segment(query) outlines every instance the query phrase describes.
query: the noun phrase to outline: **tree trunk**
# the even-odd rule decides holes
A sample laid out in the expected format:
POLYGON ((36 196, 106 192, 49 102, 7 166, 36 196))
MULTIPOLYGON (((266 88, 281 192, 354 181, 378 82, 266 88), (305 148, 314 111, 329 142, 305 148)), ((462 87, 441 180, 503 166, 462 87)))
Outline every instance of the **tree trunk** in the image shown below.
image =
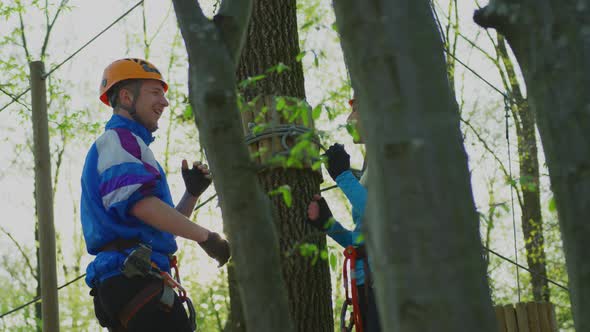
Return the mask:
POLYGON ((529 109, 528 103, 524 99, 523 103, 518 105, 518 112, 520 113, 521 131, 518 135, 518 147, 519 159, 520 181, 522 196, 522 208, 521 222, 525 244, 527 261, 531 274, 531 279, 534 301, 549 301, 549 291, 547 279, 546 262, 544 247, 543 227, 540 201, 538 156, 535 133, 535 124, 534 115, 529 109))
POLYGON ((223 332, 246 332, 246 326, 244 314, 242 307, 237 278, 235 268, 233 265, 228 265, 228 284, 230 301, 230 305, 228 317, 223 332))
MULTIPOLYGON (((36 283, 36 297, 41 297, 41 278, 40 280, 41 272, 40 267, 41 261, 41 257, 38 244, 40 239, 39 238, 39 233, 37 208, 35 206, 35 241, 36 267, 36 275, 35 279, 36 283)), ((37 332, 42 332, 42 311, 41 302, 36 302, 34 306, 35 308, 35 315, 36 321, 35 323, 37 332)))
POLYGON ((508 101, 516 124, 517 141, 519 161, 520 185, 522 196, 520 203, 521 211, 521 223, 525 245, 527 261, 531 274, 531 280, 534 301, 549 301, 550 299, 547 277, 546 258, 544 247, 543 224, 540 199, 538 150, 535 130, 536 126, 535 116, 529 106, 528 100, 523 97, 513 64, 508 54, 504 38, 498 34, 497 43, 497 49, 504 65, 509 80, 507 89, 510 93, 511 99, 508 101))
MULTIPOLYGON (((321 259, 313 264, 312 259, 300 256, 297 247, 304 243, 315 244, 321 251, 326 249, 325 237, 308 237, 312 232, 311 228, 305 224, 307 205, 314 193, 319 193, 320 176, 309 168, 299 169, 288 169, 273 167, 259 173, 259 179, 267 193, 287 184, 291 189, 293 206, 287 208, 281 196, 273 196, 274 215, 280 240, 280 248, 283 259, 282 269, 289 296, 290 312, 298 331, 333 331, 333 322, 329 265, 327 261, 321 259)), ((266 75, 264 79, 258 81, 242 90, 245 101, 251 101, 259 97, 254 117, 265 107, 274 112, 274 97, 293 97, 304 100, 305 96, 304 81, 302 65, 295 59, 300 52, 297 28, 296 5, 295 0, 256 0, 254 5, 246 41, 237 71, 237 75, 239 82, 259 75, 266 75), (280 73, 266 71, 280 63, 286 65, 289 69, 280 73)), ((285 119, 275 115, 266 116, 267 121, 275 125, 287 123, 285 119)), ((252 118, 243 113, 243 121, 248 123, 252 118)))
POLYGON ((590 271, 587 242, 590 237, 590 135, 590 51, 590 40, 587 33, 590 29, 590 1, 565 2, 554 0, 540 0, 502 1, 498 0, 477 11, 474 16, 476 23, 485 28, 494 28, 506 37, 521 66, 527 86, 528 100, 536 116, 549 170, 551 183, 557 207, 567 263, 574 320, 577 331, 590 331, 590 323, 590 271))
POLYGON ((173 3, 189 58, 189 97, 202 143, 207 153, 212 172, 215 176, 214 183, 219 198, 224 224, 230 243, 233 258, 230 264, 234 264, 246 324, 249 330, 262 332, 293 331, 284 283, 280 268, 279 244, 272 218, 270 202, 257 180, 257 166, 252 163, 246 146, 243 141, 243 134, 237 102, 235 68, 241 49, 251 10, 251 2, 247 0, 223 0, 219 12, 212 21, 205 17, 198 2, 190 0, 174 0, 173 3))
POLYGON ((495 321, 486 280, 482 249, 478 229, 478 220, 472 195, 465 151, 462 144, 457 103, 453 99, 446 72, 442 45, 428 1, 376 0, 361 2, 354 0, 334 0, 338 28, 359 101, 361 120, 366 133, 369 179, 368 217, 366 238, 374 272, 376 293, 383 331, 495 331, 495 321))

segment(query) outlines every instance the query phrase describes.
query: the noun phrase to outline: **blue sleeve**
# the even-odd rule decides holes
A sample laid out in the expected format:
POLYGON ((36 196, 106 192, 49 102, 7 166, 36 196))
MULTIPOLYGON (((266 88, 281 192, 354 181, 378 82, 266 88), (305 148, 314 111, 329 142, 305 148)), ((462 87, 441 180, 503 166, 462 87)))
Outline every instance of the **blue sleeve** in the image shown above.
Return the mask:
POLYGON ((367 191, 354 176, 350 170, 349 170, 342 173, 336 178, 336 182, 338 186, 342 191, 350 202, 352 206, 352 211, 353 221, 357 224, 361 223, 365 213, 365 209, 367 200, 367 191))
POLYGON ((353 232, 343 227, 338 221, 334 221, 334 222, 327 231, 327 235, 331 237, 335 241, 343 247, 345 248, 353 243, 353 232))
POLYGON ((327 235, 331 237, 335 241, 343 247, 345 248, 351 245, 355 246, 363 242, 362 239, 361 234, 355 227, 355 231, 351 231, 345 228, 338 221, 334 221, 334 222, 327 231, 327 235))

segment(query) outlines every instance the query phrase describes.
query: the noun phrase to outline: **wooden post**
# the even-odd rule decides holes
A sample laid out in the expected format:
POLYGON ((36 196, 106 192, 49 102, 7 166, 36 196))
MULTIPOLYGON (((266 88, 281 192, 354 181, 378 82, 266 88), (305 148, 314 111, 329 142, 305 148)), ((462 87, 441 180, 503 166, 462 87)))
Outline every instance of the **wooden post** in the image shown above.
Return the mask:
POLYGON ((518 321, 519 332, 525 332, 534 331, 529 328, 529 319, 527 311, 527 307, 525 303, 517 303, 516 305, 517 323, 518 321))
POLYGON ((518 332, 518 326, 516 318, 516 312, 512 304, 504 306, 504 310, 506 322, 507 331, 510 332, 518 332))
POLYGON ((51 179, 51 163, 49 145, 46 89, 45 80, 42 76, 44 72, 44 64, 40 61, 30 62, 31 81, 32 111, 35 171, 35 201, 38 213, 40 257, 42 309, 43 331, 48 332, 59 332, 59 312, 57 291, 55 233, 53 211, 53 195, 51 179))
POLYGON ((530 303, 526 303, 527 311, 529 319, 529 324, 531 331, 538 332, 540 331, 539 313, 538 312, 536 303, 532 302, 528 302, 530 303))
POLYGON ((498 324, 498 328, 499 328, 498 332, 507 332, 505 314, 504 310, 502 306, 495 306, 494 308, 496 317, 498 324))
POLYGON ((553 304, 542 302, 538 303, 532 302, 526 303, 518 303, 513 306, 512 304, 506 305, 498 305, 494 307, 496 314, 496 318, 498 322, 499 332, 556 332, 558 331, 553 304))
POLYGON ((540 302, 536 303, 539 317, 540 331, 543 332, 552 332, 553 330, 551 324, 550 312, 551 304, 549 303, 543 302, 540 302))

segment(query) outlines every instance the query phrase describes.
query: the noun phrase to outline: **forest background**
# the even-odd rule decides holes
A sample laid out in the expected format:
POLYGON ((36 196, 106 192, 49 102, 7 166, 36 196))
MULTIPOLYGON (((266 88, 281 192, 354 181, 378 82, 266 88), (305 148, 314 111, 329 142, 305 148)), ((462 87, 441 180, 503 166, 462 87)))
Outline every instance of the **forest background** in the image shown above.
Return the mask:
MULTIPOLYGON (((172 5, 166 1, 145 1, 54 72, 48 80, 48 94, 58 258, 58 284, 62 285, 82 275, 91 257, 86 253, 79 222, 79 181, 84 153, 100 133, 111 112, 98 101, 98 85, 103 68, 115 59, 126 57, 146 58, 161 69, 170 86, 170 106, 162 118, 155 143, 151 147, 168 174, 173 196, 178 199, 183 189, 179 170, 181 159, 204 160, 204 155, 198 144, 198 135, 187 100, 187 58, 172 5)), ((480 5, 474 0, 434 0, 433 4, 448 51, 447 61, 460 110, 474 196, 481 223, 480 228, 484 245, 514 260, 526 266, 525 240, 520 225, 520 206, 511 189, 517 192, 530 184, 519 174, 516 134, 513 118, 509 117, 507 139, 504 97, 487 83, 504 91, 506 70, 497 57, 495 31, 482 30, 472 20, 473 11, 480 5), (458 61, 462 62, 486 79, 486 83, 458 61)), ((0 108, 29 87, 29 61, 44 60, 48 70, 61 63, 99 32, 137 3, 133 1, 23 1, 0 2, 0 69, 4 76, 0 81, 0 108)), ((36 297, 38 289, 36 253, 34 187, 30 98, 28 93, 0 112, 0 197, 4 217, 0 224, 0 315, 36 297)), ((345 144, 352 157, 353 168, 362 168, 364 147, 353 144, 345 126, 352 90, 344 63, 331 2, 323 0, 297 0, 297 14, 301 53, 298 57, 304 66, 307 103, 322 110, 314 125, 321 131, 324 145, 339 142, 345 144)), ((182 278, 196 305, 199 331, 220 331, 224 328, 229 308, 226 268, 219 269, 198 247, 179 239, 182 278)), ((539 142, 540 191, 547 276, 563 285, 568 285, 556 213, 542 151, 539 142)), ((503 304, 534 299, 530 275, 521 269, 517 275, 514 265, 490 254, 487 270, 494 303, 503 304)), ((92 308, 92 300, 83 281, 78 280, 59 291, 61 327, 74 331, 96 331, 98 327, 92 308)), ((0 331, 29 331, 37 329, 38 306, 31 305, 0 319, 0 331)), ((341 248, 329 239, 329 255, 335 313, 339 313, 343 295, 340 268, 342 263, 341 248)), ((549 283, 549 290, 561 331, 573 330, 568 293, 549 283)), ((200 208, 193 217, 195 221, 218 232, 223 232, 219 208, 214 200, 200 208)), ((344 196, 336 189, 325 193, 337 219, 351 226, 350 209, 344 196)), ((203 9, 211 18, 220 4, 214 1, 200 1, 203 9)), ((323 188, 333 184, 325 172, 323 188)), ((201 201, 215 194, 211 187, 201 201)), ((518 69, 515 77, 522 82, 518 69)))

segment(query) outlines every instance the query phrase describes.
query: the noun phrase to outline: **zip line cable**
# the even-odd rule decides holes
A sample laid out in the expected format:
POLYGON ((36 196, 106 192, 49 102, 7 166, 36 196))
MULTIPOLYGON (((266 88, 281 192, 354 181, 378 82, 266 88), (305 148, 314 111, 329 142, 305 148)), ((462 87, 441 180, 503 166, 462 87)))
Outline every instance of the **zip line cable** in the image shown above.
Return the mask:
MULTIPOLYGON (((4 317, 22 309, 40 300, 41 300, 41 296, 36 297, 30 301, 22 305, 11 310, 0 315, 0 320, 4 317)), ((60 290, 64 288, 77 281, 86 276, 86 273, 85 273, 81 275, 64 284, 56 289, 60 290)))
POLYGON ((42 76, 42 80, 46 78, 52 73, 76 55, 82 50, 107 31, 130 13, 136 8, 144 2, 144 0, 141 0, 123 14, 117 19, 104 29, 90 40, 71 55, 47 73, 42 76))
POLYGON ((520 264, 496 252, 495 251, 484 246, 483 248, 501 259, 513 264, 518 267, 531 273, 539 277, 560 288, 568 292, 569 294, 569 288, 561 284, 556 282, 551 279, 544 276, 537 272, 535 272, 520 264))
MULTIPOLYGON (((42 79, 45 79, 58 69, 64 64, 70 60, 90 44, 120 21, 130 13, 136 8, 144 2, 144 0, 141 0, 137 3, 118 18, 91 39, 72 54, 48 72, 41 76, 42 79)), ((14 97, 9 94, 7 95, 13 99, 11 101, 0 109, 0 113, 1 112, 8 107, 19 100, 23 95, 30 91, 30 87, 15 97, 14 97)))
POLYGON ((11 105, 15 102, 19 102, 20 103, 19 99, 25 94, 30 91, 31 88, 29 87, 26 89, 18 95, 14 97, 13 97, 9 95, 12 99, 12 101, 11 101, 0 109, 0 113, 1 112, 5 109, 11 105))

